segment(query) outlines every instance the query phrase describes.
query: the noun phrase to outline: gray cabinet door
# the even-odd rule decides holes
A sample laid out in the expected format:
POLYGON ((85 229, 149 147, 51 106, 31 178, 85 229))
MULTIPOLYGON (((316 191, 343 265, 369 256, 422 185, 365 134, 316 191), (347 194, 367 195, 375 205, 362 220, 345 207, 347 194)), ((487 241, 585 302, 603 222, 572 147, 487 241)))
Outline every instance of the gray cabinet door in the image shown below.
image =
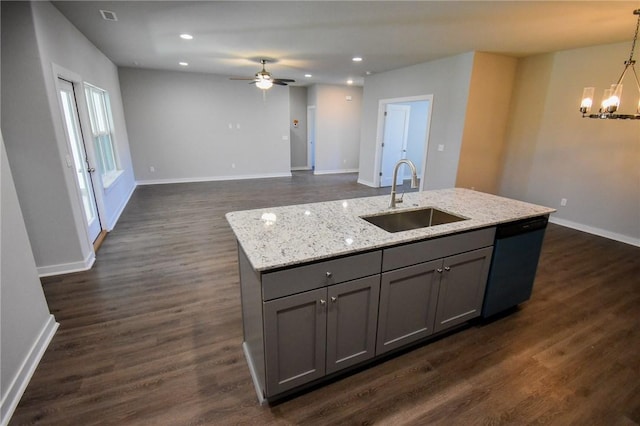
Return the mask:
POLYGON ((469 320, 480 315, 482 306, 492 253, 492 247, 477 250, 450 257, 444 259, 442 276, 440 286, 435 327, 435 333, 469 320))
POLYGON ((375 346, 380 280, 380 275, 368 277, 328 287, 327 342, 327 361, 326 370, 328 374, 358 363, 373 357, 375 353, 375 346))
POLYGON ((325 368, 327 293, 326 287, 295 295, 281 298, 264 303, 265 354, 266 374, 266 396, 269 397, 324 376, 325 368))
POLYGON ((381 279, 379 316, 378 321, 378 333, 376 347, 376 354, 380 354, 426 337, 434 332, 433 328, 438 294, 438 284, 441 274, 436 271, 442 267, 442 260, 436 260, 383 273, 381 279))

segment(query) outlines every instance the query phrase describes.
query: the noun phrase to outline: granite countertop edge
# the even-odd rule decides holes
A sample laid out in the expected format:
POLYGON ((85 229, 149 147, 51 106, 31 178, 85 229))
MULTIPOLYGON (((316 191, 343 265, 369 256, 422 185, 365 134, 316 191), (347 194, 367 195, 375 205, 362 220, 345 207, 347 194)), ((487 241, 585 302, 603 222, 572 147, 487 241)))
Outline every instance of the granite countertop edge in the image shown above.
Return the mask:
POLYGON ((264 272, 383 248, 497 225, 527 218, 551 214, 556 209, 462 188, 447 189, 406 193, 403 202, 394 211, 400 211, 433 207, 468 219, 463 221, 394 233, 388 233, 360 217, 388 213, 389 195, 358 198, 229 212, 225 216, 253 268, 257 271, 264 272))

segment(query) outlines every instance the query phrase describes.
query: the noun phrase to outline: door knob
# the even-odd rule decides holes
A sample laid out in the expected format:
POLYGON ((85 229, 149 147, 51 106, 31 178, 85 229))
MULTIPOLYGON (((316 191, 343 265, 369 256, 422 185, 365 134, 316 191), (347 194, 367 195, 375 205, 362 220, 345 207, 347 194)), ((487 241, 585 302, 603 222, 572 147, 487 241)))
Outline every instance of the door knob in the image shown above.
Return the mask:
POLYGON ((95 172, 95 168, 91 167, 86 170, 90 173, 94 173, 95 172))

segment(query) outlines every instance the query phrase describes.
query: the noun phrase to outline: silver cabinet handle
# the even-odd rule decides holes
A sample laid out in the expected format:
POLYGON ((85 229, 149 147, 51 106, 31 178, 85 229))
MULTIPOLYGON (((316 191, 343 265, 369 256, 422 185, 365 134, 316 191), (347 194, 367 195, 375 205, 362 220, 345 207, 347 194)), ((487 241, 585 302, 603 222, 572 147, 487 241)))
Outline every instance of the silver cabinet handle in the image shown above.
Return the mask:
POLYGON ((90 173, 94 173, 96 169, 92 167, 91 167, 86 170, 90 173))
POLYGON ((320 303, 321 305, 325 305, 326 303, 327 302, 323 299, 320 299, 320 303))
POLYGON ((326 277, 329 278, 333 275, 332 274, 331 272, 326 272, 326 277))
POLYGON ((452 269, 448 266, 447 266, 443 269, 446 271, 450 271, 452 269))
POLYGON ((441 273, 443 272, 443 269, 442 268, 438 268, 437 270, 436 268, 436 272, 441 273))
POLYGON ((331 297, 331 301, 334 303, 336 302, 338 298, 336 297, 331 297))

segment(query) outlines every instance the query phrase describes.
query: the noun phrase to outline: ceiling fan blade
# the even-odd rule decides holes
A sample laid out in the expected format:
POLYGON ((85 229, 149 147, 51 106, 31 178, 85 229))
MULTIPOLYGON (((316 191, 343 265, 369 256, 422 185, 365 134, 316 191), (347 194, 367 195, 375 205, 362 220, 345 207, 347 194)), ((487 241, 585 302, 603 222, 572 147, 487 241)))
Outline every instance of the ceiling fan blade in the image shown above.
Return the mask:
POLYGON ((275 85, 286 86, 289 84, 281 80, 277 79, 274 80, 272 80, 272 83, 275 85))
POLYGON ((292 79, 283 79, 277 78, 279 79, 274 79, 279 81, 281 82, 290 83, 292 83, 296 81, 292 79))
POLYGON ((231 77, 228 79, 233 80, 244 80, 248 81, 251 80, 255 80, 255 77, 231 77))

